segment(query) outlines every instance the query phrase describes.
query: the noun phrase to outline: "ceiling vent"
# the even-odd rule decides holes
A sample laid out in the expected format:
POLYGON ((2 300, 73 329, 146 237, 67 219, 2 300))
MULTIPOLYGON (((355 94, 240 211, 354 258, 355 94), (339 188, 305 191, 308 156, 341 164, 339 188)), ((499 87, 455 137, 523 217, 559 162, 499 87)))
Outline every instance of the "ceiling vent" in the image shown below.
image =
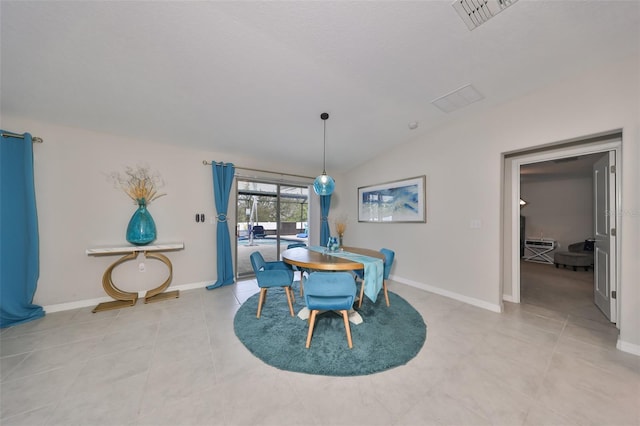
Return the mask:
POLYGON ((455 110, 459 109, 484 98, 485 97, 470 84, 468 84, 430 102, 444 112, 449 113, 455 110))
POLYGON ((456 0, 452 5, 470 30, 472 30, 490 19, 517 1, 518 0, 456 0))

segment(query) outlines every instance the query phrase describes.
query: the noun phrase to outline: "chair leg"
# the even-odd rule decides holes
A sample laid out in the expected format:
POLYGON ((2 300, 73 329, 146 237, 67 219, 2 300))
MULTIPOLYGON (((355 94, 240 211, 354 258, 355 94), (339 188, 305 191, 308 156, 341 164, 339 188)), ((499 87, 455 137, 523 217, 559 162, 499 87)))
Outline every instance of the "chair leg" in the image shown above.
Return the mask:
POLYGON ((384 294, 386 302, 387 307, 391 306, 390 305, 388 293, 387 287, 387 283, 386 280, 383 280, 383 286, 384 294))
POLYGON ((362 305, 364 296, 364 290, 365 282, 363 279, 362 281, 359 298, 358 307, 359 309, 362 305))
POLYGON ((267 290, 267 288, 261 288, 260 293, 258 305, 257 314, 257 318, 260 318, 262 306, 264 302, 267 290))
POLYGON ((316 316, 318 312, 317 310, 312 310, 311 313, 309 320, 309 328, 305 347, 308 349, 310 346, 311 341, 316 318, 316 316))
POLYGON ((294 316, 294 312, 292 304, 293 292, 291 289, 291 287, 285 286, 284 288, 287 299, 288 304, 291 316, 293 317, 294 316))
POLYGON ((303 297, 304 295, 304 271, 300 271, 300 297, 303 297))
POLYGON ((350 350, 353 346, 351 333, 350 328, 348 315, 348 311, 346 310, 341 310, 345 326, 348 344, 350 350))

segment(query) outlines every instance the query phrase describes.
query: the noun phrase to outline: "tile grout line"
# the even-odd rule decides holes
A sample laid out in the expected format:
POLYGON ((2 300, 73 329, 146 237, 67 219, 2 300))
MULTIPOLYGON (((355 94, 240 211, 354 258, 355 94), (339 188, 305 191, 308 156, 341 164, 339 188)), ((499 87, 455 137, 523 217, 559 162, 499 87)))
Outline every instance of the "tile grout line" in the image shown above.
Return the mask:
MULTIPOLYGON (((563 325, 559 333, 548 361, 541 379, 540 388, 537 390, 534 401, 538 403, 542 390, 542 386, 546 378, 551 366, 552 361, 556 353, 561 339, 565 329, 568 323, 569 314, 567 314, 564 320, 563 325)), ((524 418, 523 424, 526 424, 527 419, 531 411, 531 406, 530 406, 524 418)))

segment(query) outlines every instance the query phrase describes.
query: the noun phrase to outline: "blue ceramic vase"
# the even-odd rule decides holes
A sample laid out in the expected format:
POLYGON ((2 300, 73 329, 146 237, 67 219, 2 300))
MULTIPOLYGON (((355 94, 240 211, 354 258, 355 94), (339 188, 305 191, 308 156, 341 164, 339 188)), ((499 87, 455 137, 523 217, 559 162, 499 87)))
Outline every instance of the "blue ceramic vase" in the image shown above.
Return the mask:
POLYGON ((145 245, 150 243, 155 240, 157 236, 155 222, 146 207, 146 200, 143 198, 138 200, 138 208, 130 220, 127 228, 126 239, 129 243, 136 245, 145 245))
POLYGON ((335 252, 339 251, 340 246, 337 237, 329 237, 329 239, 327 245, 327 250, 330 252, 335 252))

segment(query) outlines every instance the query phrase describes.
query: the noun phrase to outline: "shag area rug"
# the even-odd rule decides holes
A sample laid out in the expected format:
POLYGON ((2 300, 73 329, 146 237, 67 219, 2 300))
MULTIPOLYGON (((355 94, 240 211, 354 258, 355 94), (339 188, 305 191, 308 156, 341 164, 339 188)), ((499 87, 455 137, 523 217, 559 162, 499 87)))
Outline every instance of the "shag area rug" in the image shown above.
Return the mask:
MULTIPOLYGON (((266 363, 279 369, 310 374, 334 376, 352 376, 372 374, 405 364, 418 354, 426 339, 426 325, 420 314, 405 300, 393 292, 389 292, 390 307, 386 306, 382 291, 375 304, 367 298, 358 311, 364 320, 360 325, 350 324, 354 348, 348 348, 343 319, 335 312, 326 312, 317 316, 310 348, 306 350, 305 345, 309 322, 290 315, 283 288, 269 288, 260 318, 255 318, 259 294, 250 297, 238 310, 234 319, 235 334, 251 353, 266 363)), ((294 287, 296 295, 294 309, 296 315, 305 305, 295 282, 294 287)))

